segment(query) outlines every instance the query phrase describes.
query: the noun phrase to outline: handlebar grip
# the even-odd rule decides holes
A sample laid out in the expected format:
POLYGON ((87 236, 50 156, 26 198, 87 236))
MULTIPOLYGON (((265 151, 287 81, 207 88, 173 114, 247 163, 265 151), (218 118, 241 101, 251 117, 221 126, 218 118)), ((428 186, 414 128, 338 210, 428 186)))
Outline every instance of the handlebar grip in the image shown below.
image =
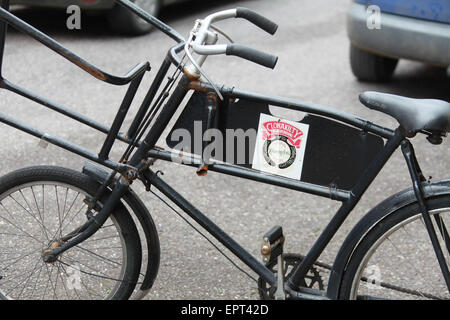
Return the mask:
POLYGON ((228 44, 226 50, 226 55, 232 55, 237 56, 242 58, 256 63, 269 68, 273 69, 277 63, 278 57, 241 45, 237 44, 228 44))
POLYGON ((278 25, 261 15, 254 11, 247 8, 239 7, 237 8, 236 9, 236 17, 239 18, 243 18, 251 22, 260 28, 272 35, 277 31, 278 25))

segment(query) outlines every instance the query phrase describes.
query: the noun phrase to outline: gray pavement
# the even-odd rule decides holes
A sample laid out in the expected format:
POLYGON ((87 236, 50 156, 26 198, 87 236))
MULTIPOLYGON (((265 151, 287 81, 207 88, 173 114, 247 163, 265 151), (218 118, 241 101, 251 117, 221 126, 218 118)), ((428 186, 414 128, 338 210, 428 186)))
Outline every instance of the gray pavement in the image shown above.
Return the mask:
MULTIPOLYGON (((442 69, 402 60, 391 83, 376 85, 357 82, 351 73, 348 58, 349 45, 345 29, 345 17, 348 1, 319 0, 315 1, 284 0, 280 1, 218 1, 205 5, 198 2, 167 7, 161 18, 187 37, 194 20, 212 12, 239 6, 248 7, 278 22, 280 28, 273 38, 245 21, 231 20, 218 24, 238 42, 278 55, 278 66, 272 71, 233 57, 211 57, 204 66, 214 81, 240 88, 273 95, 284 96, 334 107, 391 127, 395 127, 395 121, 386 116, 363 107, 358 100, 358 94, 368 89, 416 97, 438 98, 450 101, 449 80, 442 69)), ((318 236, 337 208, 337 203, 308 195, 212 173, 198 178, 194 169, 161 162, 156 166, 165 173, 164 178, 181 193, 253 254, 258 256, 262 235, 276 224, 283 225, 286 237, 286 251, 304 253, 318 236)), ((161 267, 153 289, 147 299, 257 299, 256 284, 236 269, 179 218, 137 185, 133 185, 149 208, 156 223, 161 243, 161 267)), ((9 33, 4 62, 4 73, 6 78, 106 124, 110 124, 126 89, 107 85, 95 80, 30 38, 13 31, 9 33)), ((83 17, 81 31, 68 31, 65 27, 65 13, 42 10, 23 10, 18 14, 40 28, 85 59, 114 74, 124 74, 139 62, 148 60, 156 70, 173 41, 158 32, 135 38, 120 37, 111 33, 99 17, 83 17)), ((1 112, 17 118, 95 151, 99 150, 104 136, 33 103, 6 92, 0 91, 1 112)), ((38 146, 38 140, 3 124, 0 129, 2 139, 0 175, 27 166, 43 164, 59 165, 79 170, 85 160, 53 146, 44 149, 38 146)), ((320 259, 331 264, 344 237, 363 214, 386 197, 410 185, 408 171, 398 151, 377 179, 320 259)), ((431 146, 422 135, 413 140, 425 174, 436 180, 448 177, 450 169, 450 140, 439 146, 431 146)), ((152 72, 145 77, 131 113, 136 110, 156 71, 152 72)), ((114 150, 114 157, 118 157, 123 149, 122 144, 114 150)))

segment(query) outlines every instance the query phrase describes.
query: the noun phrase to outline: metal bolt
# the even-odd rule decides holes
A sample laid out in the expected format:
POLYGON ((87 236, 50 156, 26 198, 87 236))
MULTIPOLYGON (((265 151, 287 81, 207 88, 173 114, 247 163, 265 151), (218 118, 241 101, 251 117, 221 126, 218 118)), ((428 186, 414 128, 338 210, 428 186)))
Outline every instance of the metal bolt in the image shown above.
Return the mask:
POLYGON ((270 245, 266 244, 264 244, 261 248, 261 254, 264 255, 269 255, 271 253, 271 249, 270 245))

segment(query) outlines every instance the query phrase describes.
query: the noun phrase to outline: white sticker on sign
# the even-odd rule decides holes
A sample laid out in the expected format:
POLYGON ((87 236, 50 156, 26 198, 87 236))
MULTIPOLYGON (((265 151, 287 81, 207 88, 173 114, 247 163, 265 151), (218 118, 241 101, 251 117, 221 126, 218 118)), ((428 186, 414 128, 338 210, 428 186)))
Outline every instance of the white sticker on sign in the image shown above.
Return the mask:
POLYGON ((265 172, 271 173, 290 178, 299 180, 301 178, 303 163, 307 140, 309 125, 282 119, 266 114, 261 114, 259 122, 254 154, 253 157, 252 168, 265 172))

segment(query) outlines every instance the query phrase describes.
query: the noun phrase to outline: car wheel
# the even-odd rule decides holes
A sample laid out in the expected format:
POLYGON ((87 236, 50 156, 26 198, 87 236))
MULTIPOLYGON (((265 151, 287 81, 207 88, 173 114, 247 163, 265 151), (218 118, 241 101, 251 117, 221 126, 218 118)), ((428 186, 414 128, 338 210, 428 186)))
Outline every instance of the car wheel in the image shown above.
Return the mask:
POLYGON ((386 81, 390 79, 398 63, 398 59, 380 56, 358 48, 351 44, 350 51, 350 60, 352 72, 356 76, 358 80, 362 81, 375 82, 382 82, 386 81))
MULTIPOLYGON (((109 13, 107 16, 108 21, 112 30, 116 32, 121 34, 136 35, 142 35, 147 33, 152 30, 153 26, 142 19, 129 10, 117 4, 109 13)), ((134 3, 153 16, 157 17, 160 11, 161 7, 161 0, 133 0, 134 3)))

